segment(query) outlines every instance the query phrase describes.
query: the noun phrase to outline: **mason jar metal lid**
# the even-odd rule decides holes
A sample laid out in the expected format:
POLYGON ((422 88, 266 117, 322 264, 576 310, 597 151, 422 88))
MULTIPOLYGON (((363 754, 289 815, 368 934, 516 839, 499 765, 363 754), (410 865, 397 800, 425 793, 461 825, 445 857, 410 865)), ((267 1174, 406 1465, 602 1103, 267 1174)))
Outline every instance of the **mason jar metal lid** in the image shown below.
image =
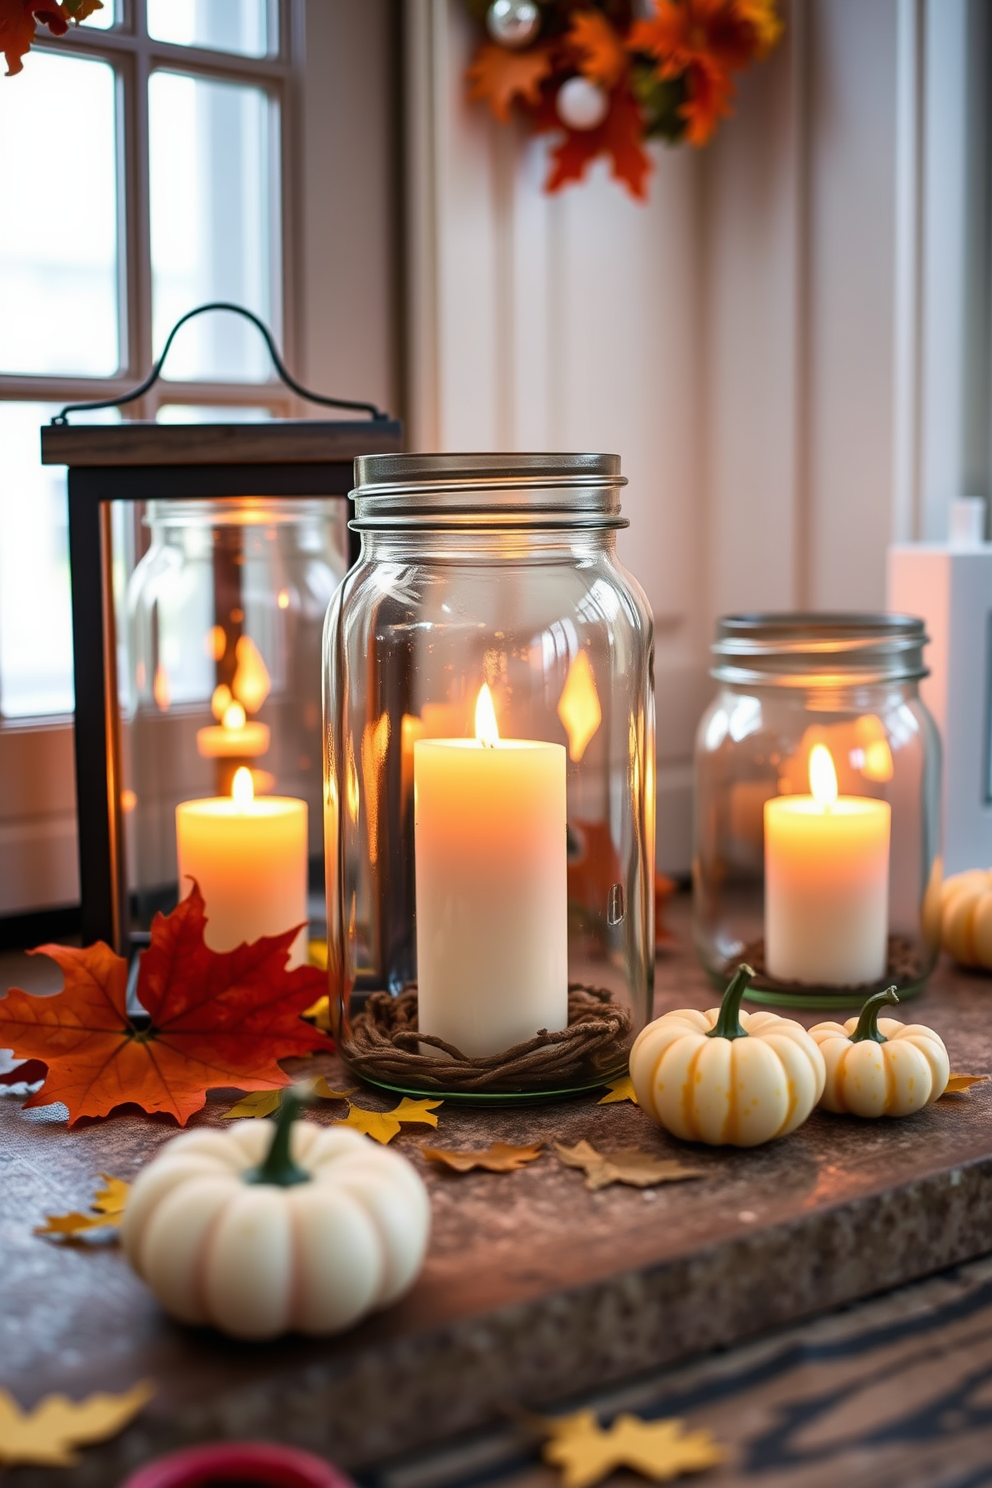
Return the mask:
POLYGON ((906 615, 883 613, 758 613, 724 616, 718 621, 711 676, 722 682, 783 687, 839 687, 919 679, 929 674, 923 660, 923 648, 928 640, 923 620, 906 615))
POLYGON ((620 457, 612 454, 580 453, 371 454, 355 459, 355 487, 350 494, 356 506, 355 528, 362 529, 411 525, 444 526, 493 525, 619 527, 628 525, 620 515, 619 491, 627 482, 620 472, 620 457))

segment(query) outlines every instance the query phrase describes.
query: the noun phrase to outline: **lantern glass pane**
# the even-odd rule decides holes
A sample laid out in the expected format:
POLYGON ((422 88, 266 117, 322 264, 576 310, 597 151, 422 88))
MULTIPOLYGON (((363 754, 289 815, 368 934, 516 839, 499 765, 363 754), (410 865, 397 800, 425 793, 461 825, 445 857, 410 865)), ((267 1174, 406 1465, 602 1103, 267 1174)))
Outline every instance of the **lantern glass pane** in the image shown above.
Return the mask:
MULTIPOLYGON (((149 82, 149 122, 154 354, 160 355, 170 329, 182 315, 199 304, 214 300, 232 301, 254 311, 278 334, 281 307, 276 289, 280 227, 275 171, 278 107, 262 89, 161 71, 154 73, 149 82)), ((168 378, 186 380, 266 381, 271 373, 268 352, 257 330, 234 315, 215 313, 182 327, 164 369, 168 378)))
POLYGON ((116 162, 116 82, 113 68, 102 61, 63 56, 39 50, 32 53, 16 83, 0 89, 0 139, 8 142, 4 154, 3 210, 0 214, 0 279, 4 293, 4 313, 0 321, 0 372, 14 374, 106 376, 119 368, 118 242, 116 162), (59 171, 57 182, 40 166, 36 149, 11 147, 13 141, 73 140, 79 135, 80 121, 85 119, 85 148, 74 151, 72 169, 59 171))
POLYGON ((118 24, 118 5, 117 0, 103 0, 102 8, 89 16, 81 24, 92 29, 108 30, 118 24))
POLYGON ((269 24, 270 7, 266 0, 147 0, 147 20, 149 35, 154 39, 170 43, 224 51, 252 57, 263 57, 275 50, 276 27, 269 24))

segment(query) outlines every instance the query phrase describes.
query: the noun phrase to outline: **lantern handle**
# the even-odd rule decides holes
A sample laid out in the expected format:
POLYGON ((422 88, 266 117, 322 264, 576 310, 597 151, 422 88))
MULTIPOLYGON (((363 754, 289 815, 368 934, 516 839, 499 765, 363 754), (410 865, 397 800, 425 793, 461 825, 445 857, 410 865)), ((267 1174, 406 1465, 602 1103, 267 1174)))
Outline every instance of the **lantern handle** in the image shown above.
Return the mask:
POLYGON ((199 306, 184 314, 171 329, 161 353, 145 380, 136 388, 115 398, 66 405, 51 420, 52 425, 67 425, 69 413, 119 407, 139 398, 149 391, 159 378, 171 345, 179 329, 188 321, 204 313, 212 311, 226 311, 241 316, 253 324, 260 332, 265 342, 273 364, 283 382, 293 391, 306 400, 320 405, 367 412, 373 421, 388 419, 389 415, 370 402, 348 400, 316 394, 295 380, 283 363, 271 332, 261 319, 245 307, 229 302, 211 302, 199 306))

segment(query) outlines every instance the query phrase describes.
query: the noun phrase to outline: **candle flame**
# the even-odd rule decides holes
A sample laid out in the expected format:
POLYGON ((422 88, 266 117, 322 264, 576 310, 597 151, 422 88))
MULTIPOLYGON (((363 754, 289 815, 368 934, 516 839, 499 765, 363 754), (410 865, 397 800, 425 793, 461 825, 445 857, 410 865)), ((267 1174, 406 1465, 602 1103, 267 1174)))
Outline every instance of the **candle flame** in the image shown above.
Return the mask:
POLYGON ((243 705, 235 700, 228 704, 223 714, 222 722, 225 729, 238 730, 244 728, 246 721, 246 714, 243 705))
POLYGON ((809 780, 811 792, 818 806, 825 809, 831 808, 837 802, 838 790, 836 771, 830 751, 823 744, 817 744, 812 749, 809 760, 809 780))
POLYGON ((229 687, 222 683, 215 688, 211 698, 211 710, 215 719, 219 722, 223 719, 224 713, 232 701, 232 695, 229 687))
POLYGON ((263 705, 271 689, 271 678, 261 654, 252 639, 243 634, 237 641, 236 652, 237 667, 232 684, 232 692, 248 711, 254 713, 263 705))
POLYGON ((492 696, 488 685, 484 683, 478 696, 475 713, 475 738, 486 747, 494 747, 500 738, 492 696))
POLYGON ((251 769, 241 765, 234 774, 232 785, 232 799, 237 809, 246 810, 251 806, 254 800, 254 787, 251 769))

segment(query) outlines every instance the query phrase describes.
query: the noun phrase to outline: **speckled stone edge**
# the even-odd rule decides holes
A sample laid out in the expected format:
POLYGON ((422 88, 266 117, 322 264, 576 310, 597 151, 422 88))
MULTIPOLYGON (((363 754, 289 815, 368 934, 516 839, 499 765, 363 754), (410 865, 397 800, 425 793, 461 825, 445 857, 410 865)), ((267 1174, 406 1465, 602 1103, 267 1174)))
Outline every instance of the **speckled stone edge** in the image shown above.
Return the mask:
POLYGON ((628 1272, 481 1316, 470 1317, 432 1333, 379 1346, 194 1403, 167 1417, 153 1408, 117 1440, 86 1451, 74 1470, 12 1469, 5 1481, 13 1488, 110 1488, 142 1463, 181 1446, 214 1439, 275 1439, 313 1450, 346 1467, 361 1468, 496 1420, 513 1404, 542 1408, 586 1390, 614 1383, 913 1280, 992 1250, 992 1154, 906 1185, 743 1235, 659 1265, 628 1272))

